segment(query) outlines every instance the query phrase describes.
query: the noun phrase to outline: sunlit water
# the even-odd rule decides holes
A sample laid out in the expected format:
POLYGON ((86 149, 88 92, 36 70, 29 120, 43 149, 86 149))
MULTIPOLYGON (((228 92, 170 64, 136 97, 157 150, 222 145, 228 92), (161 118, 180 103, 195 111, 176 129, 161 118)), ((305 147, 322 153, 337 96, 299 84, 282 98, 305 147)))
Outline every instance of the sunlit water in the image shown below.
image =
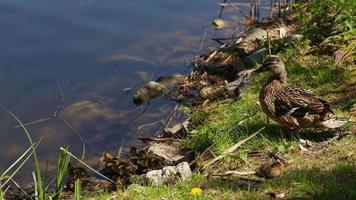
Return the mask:
MULTIPOLYGON (((49 170, 53 170, 59 147, 67 145, 74 154, 79 155, 82 150, 81 141, 75 130, 82 136, 86 147, 86 161, 93 165, 102 151, 117 151, 121 146, 127 148, 138 143, 136 137, 150 136, 165 125, 158 121, 167 119, 175 104, 165 99, 154 99, 144 114, 132 102, 132 93, 124 93, 122 89, 134 86, 141 81, 154 80, 157 76, 185 72, 193 57, 212 43, 208 38, 219 34, 210 25, 212 20, 218 16, 219 12, 218 0, 156 0, 152 1, 138 0, 134 1, 112 0, 53 0, 49 1, 37 0, 1 0, 0 5, 0 92, 0 103, 14 113, 25 123, 33 122, 28 128, 35 142, 43 138, 38 148, 41 160, 49 159, 49 170), (205 30, 207 34, 203 44, 201 39, 205 30), (55 113, 60 115, 54 117, 55 113)), ((2 171, 30 146, 21 128, 16 128, 17 122, 1 109, 0 114, 0 171, 2 171)), ((225 14, 225 18, 235 23, 239 20, 238 16, 225 14)), ((29 174, 27 170, 23 170, 23 174, 29 174)), ((230 9, 227 13, 236 12, 230 9)), ((234 24, 233 30, 239 26, 234 24)))

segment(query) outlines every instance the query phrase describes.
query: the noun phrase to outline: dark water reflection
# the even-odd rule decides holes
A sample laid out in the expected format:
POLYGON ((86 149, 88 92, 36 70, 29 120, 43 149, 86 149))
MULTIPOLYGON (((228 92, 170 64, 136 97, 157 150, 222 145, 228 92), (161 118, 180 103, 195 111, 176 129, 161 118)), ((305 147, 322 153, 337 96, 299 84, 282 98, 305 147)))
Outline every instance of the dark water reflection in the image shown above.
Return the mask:
MULTIPOLYGON (((164 74, 183 72, 188 65, 190 60, 198 51, 200 45, 202 32, 218 14, 218 2, 214 0, 197 0, 193 1, 183 0, 128 1, 110 0, 54 0, 50 1, 10 0, 1 0, 0 5, 0 92, 1 90, 0 103, 15 113, 26 123, 52 116, 60 104, 63 106, 60 116, 81 133, 86 145, 88 162, 93 163, 102 150, 116 151, 120 146, 129 147, 137 142, 138 134, 150 134, 163 124, 159 123, 151 125, 151 129, 143 128, 138 131, 140 125, 164 119, 171 111, 174 103, 161 99, 153 101, 144 115, 138 120, 131 122, 140 113, 132 103, 132 94, 122 93, 123 89, 164 74), (64 94, 64 101, 61 100, 60 94, 64 94)), ((43 137, 39 150, 42 159, 54 160, 60 146, 68 145, 75 154, 80 154, 81 146, 79 137, 61 120, 56 117, 28 127, 35 141, 43 137)), ((21 129, 13 127, 18 124, 4 112, 0 111, 0 172, 4 169, 20 155, 29 145, 21 129)), ((54 167, 50 161, 50 170, 54 167)))

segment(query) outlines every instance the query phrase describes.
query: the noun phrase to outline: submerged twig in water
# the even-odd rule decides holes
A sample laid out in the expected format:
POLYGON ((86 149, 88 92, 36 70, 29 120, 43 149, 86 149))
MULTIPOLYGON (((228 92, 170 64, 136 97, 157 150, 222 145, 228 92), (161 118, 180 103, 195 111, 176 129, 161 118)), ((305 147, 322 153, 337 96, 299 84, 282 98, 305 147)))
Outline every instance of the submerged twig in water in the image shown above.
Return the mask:
POLYGON ((132 87, 126 88, 123 89, 124 93, 130 93, 131 92, 143 84, 145 81, 144 80, 140 82, 132 87))
POLYGON ((84 140, 80 134, 78 130, 77 130, 66 120, 62 118, 63 122, 70 128, 75 132, 80 139, 82 144, 82 152, 81 159, 83 160, 85 156, 86 150, 86 148, 84 140))
MULTIPOLYGON (((44 117, 46 118, 42 118, 38 120, 30 122, 23 124, 24 128, 25 127, 36 124, 46 121, 52 118, 50 117, 44 117)), ((22 125, 17 125, 15 126, 13 127, 15 128, 22 128, 22 125)))

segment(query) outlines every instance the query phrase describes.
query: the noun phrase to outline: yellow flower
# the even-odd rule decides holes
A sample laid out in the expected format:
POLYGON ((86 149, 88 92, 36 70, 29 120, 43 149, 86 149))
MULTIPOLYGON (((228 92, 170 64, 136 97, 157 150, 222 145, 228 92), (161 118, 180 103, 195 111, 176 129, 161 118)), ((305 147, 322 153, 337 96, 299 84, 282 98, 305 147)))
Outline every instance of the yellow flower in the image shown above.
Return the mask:
POLYGON ((203 192, 201 188, 197 187, 193 187, 191 190, 190 195, 194 196, 198 196, 202 195, 202 191, 203 192))

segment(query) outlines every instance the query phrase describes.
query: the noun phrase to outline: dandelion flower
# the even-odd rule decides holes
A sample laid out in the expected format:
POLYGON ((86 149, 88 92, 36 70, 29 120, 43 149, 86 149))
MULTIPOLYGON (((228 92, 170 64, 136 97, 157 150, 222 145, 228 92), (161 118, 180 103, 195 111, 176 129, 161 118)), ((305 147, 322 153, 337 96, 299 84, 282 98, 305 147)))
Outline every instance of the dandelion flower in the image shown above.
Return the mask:
POLYGON ((198 196, 202 195, 202 189, 198 187, 193 187, 191 190, 190 195, 194 196, 198 196))

